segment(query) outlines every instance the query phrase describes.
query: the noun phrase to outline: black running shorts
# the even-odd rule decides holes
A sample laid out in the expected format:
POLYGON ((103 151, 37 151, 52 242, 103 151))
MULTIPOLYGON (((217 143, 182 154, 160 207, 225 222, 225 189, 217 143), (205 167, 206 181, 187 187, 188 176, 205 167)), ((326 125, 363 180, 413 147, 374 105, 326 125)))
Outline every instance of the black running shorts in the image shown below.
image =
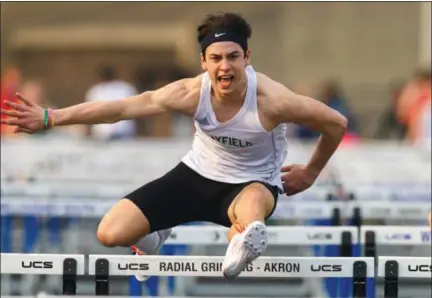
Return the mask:
MULTIPOLYGON (((183 163, 179 163, 176 167, 163 176, 137 189, 125 197, 135 203, 149 220, 150 226, 152 232, 177 226, 183 224, 196 221, 203 221, 215 223, 226 227, 230 227, 231 223, 228 216, 228 209, 234 199, 242 190, 245 186, 258 181, 252 181, 239 184, 232 184, 214 181, 200 175, 183 163)), ((263 182, 259 182, 266 186, 274 196, 276 208, 278 193, 278 187, 267 184, 263 182)))

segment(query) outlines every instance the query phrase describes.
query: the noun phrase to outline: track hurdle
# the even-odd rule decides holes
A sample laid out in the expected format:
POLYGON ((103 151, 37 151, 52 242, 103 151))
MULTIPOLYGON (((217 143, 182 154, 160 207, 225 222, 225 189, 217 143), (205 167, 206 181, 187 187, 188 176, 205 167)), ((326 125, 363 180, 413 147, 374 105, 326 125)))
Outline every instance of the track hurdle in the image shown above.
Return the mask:
POLYGON ((67 295, 75 295, 77 286, 76 281, 78 275, 84 275, 85 271, 84 255, 72 255, 50 254, 29 254, 7 253, 1 253, 1 274, 27 274, 50 275, 63 275, 62 290, 62 294, 67 295))
MULTIPOLYGON (((305 226, 268 226, 267 231, 269 245, 322 245, 341 245, 341 250, 345 250, 342 256, 351 256, 349 247, 358 243, 358 231, 356 227, 349 227, 341 226, 337 227, 327 226, 315 226, 311 227, 305 226)), ((165 244, 200 245, 228 245, 227 235, 228 229, 224 227, 216 226, 180 226, 173 229, 171 235, 165 244)))
POLYGON ((384 278, 384 298, 398 298, 399 282, 399 278, 405 278, 428 279, 432 280, 432 258, 428 257, 392 257, 384 256, 378 258, 378 277, 384 278))
MULTIPOLYGON (((133 256, 111 255, 89 255, 89 274, 95 276, 95 295, 109 295, 109 280, 111 276, 130 276, 138 273, 151 276, 196 276, 223 277, 222 268, 223 257, 197 256, 133 256)), ((335 257, 331 258, 325 257, 318 258, 312 257, 261 257, 248 266, 239 277, 259 277, 263 278, 276 277, 288 278, 293 277, 344 277, 353 278, 353 297, 366 297, 366 286, 368 277, 373 277, 375 271, 373 258, 355 258, 335 257)))
POLYGON ((426 226, 363 226, 361 229, 361 242, 364 246, 364 255, 368 257, 376 257, 377 253, 377 245, 402 245, 425 246, 431 246, 431 229, 426 226))
MULTIPOLYGON (((360 241, 363 247, 363 255, 367 257, 373 257, 377 266, 378 261, 377 250, 377 245, 416 246, 431 246, 431 231, 429 227, 423 226, 374 226, 362 226, 360 229, 360 241)), ((370 282, 370 288, 375 289, 374 285, 370 282)), ((370 291, 375 294, 374 290, 370 291)), ((376 297, 374 296, 370 298, 376 297)))
MULTIPOLYGON (((267 226, 267 233, 270 246, 331 246, 334 252, 333 256, 350 257, 354 256, 353 251, 354 246, 359 244, 358 230, 356 227, 338 226, 267 226)), ((226 228, 214 225, 208 225, 204 226, 181 226, 174 228, 169 238, 166 243, 168 245, 213 245, 228 245, 227 237, 228 229, 226 228)), ((338 280, 332 279, 331 282, 335 284, 339 293, 339 297, 349 297, 351 292, 350 287, 351 280, 338 280)), ((136 293, 141 293, 140 288, 136 293)), ((329 213, 332 210, 328 209, 329 213)))

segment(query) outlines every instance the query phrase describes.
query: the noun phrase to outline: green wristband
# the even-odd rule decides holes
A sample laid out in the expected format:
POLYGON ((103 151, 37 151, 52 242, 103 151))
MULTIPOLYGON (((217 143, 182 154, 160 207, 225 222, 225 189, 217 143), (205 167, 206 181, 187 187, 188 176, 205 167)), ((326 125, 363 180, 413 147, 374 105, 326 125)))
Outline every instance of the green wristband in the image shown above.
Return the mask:
POLYGON ((49 120, 49 116, 48 109, 44 109, 44 128, 47 129, 48 127, 49 120))

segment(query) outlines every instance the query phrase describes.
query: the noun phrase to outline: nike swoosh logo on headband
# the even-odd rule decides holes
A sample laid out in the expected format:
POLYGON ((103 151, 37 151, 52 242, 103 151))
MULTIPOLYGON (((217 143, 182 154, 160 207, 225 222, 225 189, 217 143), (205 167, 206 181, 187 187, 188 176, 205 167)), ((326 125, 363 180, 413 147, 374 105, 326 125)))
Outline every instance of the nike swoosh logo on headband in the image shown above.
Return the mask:
POLYGON ((226 34, 227 33, 215 33, 215 38, 217 38, 226 34))

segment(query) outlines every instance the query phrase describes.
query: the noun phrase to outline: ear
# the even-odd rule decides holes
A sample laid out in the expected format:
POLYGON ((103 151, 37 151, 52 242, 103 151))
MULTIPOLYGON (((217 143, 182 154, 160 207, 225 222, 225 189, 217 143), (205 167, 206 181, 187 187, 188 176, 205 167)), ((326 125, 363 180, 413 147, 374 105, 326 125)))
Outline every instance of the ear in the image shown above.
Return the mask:
POLYGON ((205 71, 207 71, 207 67, 206 63, 205 58, 201 52, 200 56, 201 68, 205 71))
POLYGON ((251 52, 249 48, 245 53, 245 62, 246 66, 250 65, 250 58, 251 52))

